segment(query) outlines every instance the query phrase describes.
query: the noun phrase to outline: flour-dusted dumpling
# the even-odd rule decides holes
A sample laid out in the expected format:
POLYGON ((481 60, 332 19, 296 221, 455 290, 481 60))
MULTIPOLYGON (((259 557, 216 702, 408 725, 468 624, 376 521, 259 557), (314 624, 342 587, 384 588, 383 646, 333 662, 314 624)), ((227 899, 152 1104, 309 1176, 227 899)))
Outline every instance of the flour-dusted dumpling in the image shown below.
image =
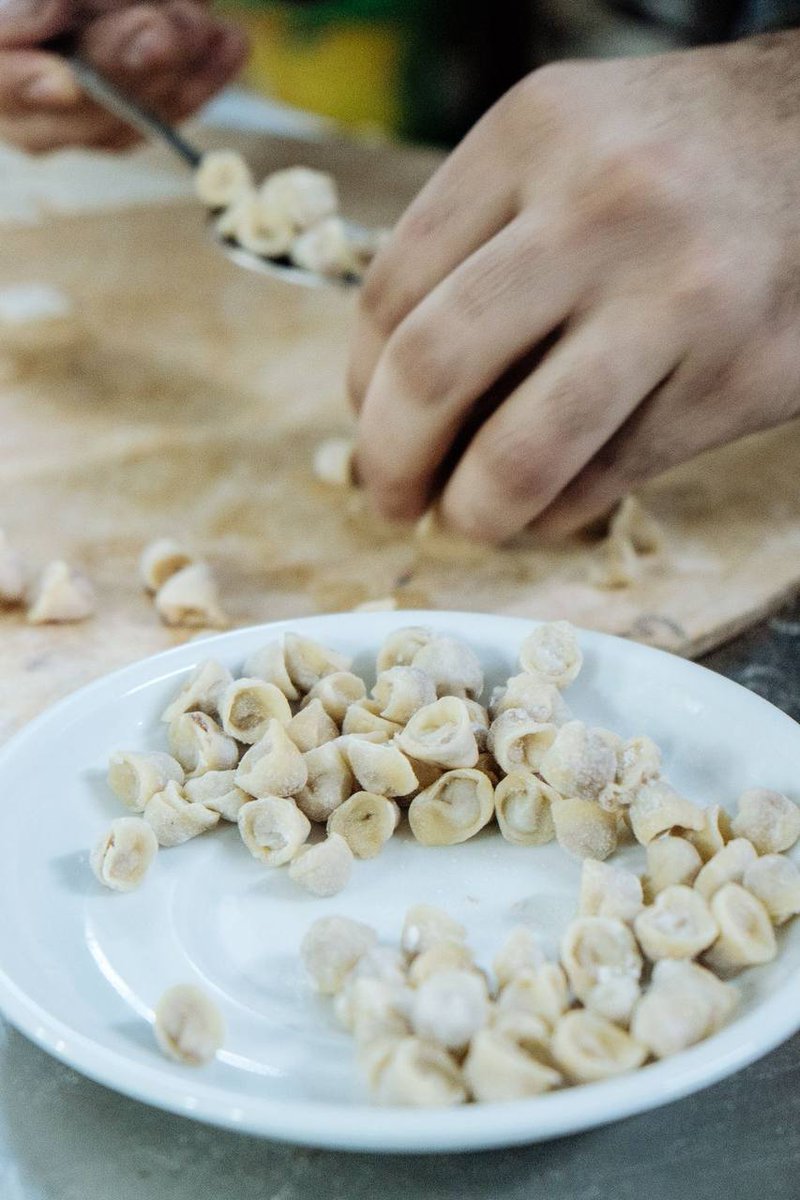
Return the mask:
POLYGON ((285 727, 287 734, 303 754, 339 737, 339 728, 325 710, 319 699, 313 699, 288 721, 285 727))
POLYGON ((333 278, 356 279, 360 277, 363 268, 350 236, 347 224, 336 214, 321 219, 293 239, 289 252, 292 263, 302 269, 333 278))
POLYGON ((337 437, 324 440, 316 448, 313 459, 313 472, 316 478, 329 485, 340 487, 350 486, 354 483, 353 470, 355 443, 352 438, 337 437))
POLYGON ((694 882, 694 887, 706 900, 710 899, 719 888, 730 882, 741 883, 746 870, 758 857, 753 844, 744 838, 734 838, 703 865, 694 882))
POLYGON ((215 827, 219 820, 219 813, 207 808, 202 804, 189 801, 178 784, 171 780, 163 790, 155 794, 149 801, 144 811, 144 819, 152 829, 160 846, 169 848, 179 845, 215 827))
POLYGON ((345 752, 347 740, 339 738, 308 752, 303 756, 307 771, 307 783, 295 796, 298 806, 313 821, 323 822, 357 790, 354 777, 345 752))
POLYGON ((546 962, 539 966, 518 971, 510 981, 501 988, 497 1003, 498 1013, 522 1012, 542 1020, 550 1027, 554 1026, 570 1005, 570 990, 565 972, 559 964, 546 962))
POLYGON ((329 815, 327 822, 327 833, 338 833, 346 840, 354 856, 360 859, 368 859, 377 856, 394 832, 400 818, 400 808, 384 795, 360 790, 347 799, 329 815))
POLYGON ((203 712, 193 711, 180 714, 169 725, 169 743, 172 754, 188 774, 198 775, 208 770, 226 770, 235 766, 239 758, 239 749, 235 740, 226 734, 212 717, 203 712))
POLYGON ((332 833, 322 842, 311 845, 301 845, 288 868, 290 877, 308 891, 320 897, 326 897, 336 894, 346 886, 351 876, 354 859, 348 844, 340 835, 332 833))
POLYGON ((674 885, 666 888, 657 895, 653 903, 644 909, 634 920, 634 929, 640 946, 650 960, 693 958, 709 947, 716 939, 719 931, 717 921, 704 898, 693 889, 684 885, 674 885))
POLYGON ((568 925, 561 942, 560 956, 574 993, 586 1007, 615 1022, 626 1023, 640 994, 639 982, 643 964, 636 941, 627 925, 617 919, 591 916, 577 918, 568 925))
POLYGON ((154 1017, 154 1032, 158 1045, 167 1056, 185 1065, 200 1066, 210 1062, 223 1045, 225 1032, 223 1019, 217 1008, 205 993, 195 985, 183 984, 168 989, 162 996, 156 1006, 154 1017))
POLYGON ((665 960, 655 964, 650 987, 638 1002, 631 1021, 631 1034, 656 1057, 662 1059, 685 1049, 718 1031, 734 1010, 737 999, 736 990, 696 963, 683 960, 665 960))
POLYGON ((361 678, 349 671, 338 671, 325 676, 307 693, 304 705, 318 699, 325 710, 334 721, 341 724, 350 705, 362 701, 366 696, 366 686, 361 678))
POLYGON ((577 1010, 564 1014, 555 1027, 551 1049, 557 1064, 573 1083, 591 1083, 641 1067, 647 1056, 647 1050, 630 1034, 602 1016, 588 1010, 577 1010))
POLYGON ((337 672, 349 672, 351 663, 348 657, 331 650, 309 638, 287 632, 284 638, 284 649, 286 670, 294 687, 303 693, 308 693, 323 678, 337 672))
POLYGON ((10 544, 4 531, 0 528, 0 606, 20 604, 24 599, 26 587, 25 578, 25 573, 21 556, 10 544))
POLYGON ((573 856, 582 859, 590 858, 604 860, 614 852, 618 843, 618 831, 616 815, 603 809, 597 802, 577 797, 567 798, 558 796, 550 803, 556 839, 561 847, 573 856))
POLYGON ((244 664, 243 673, 246 677, 255 677, 263 679, 279 688, 290 701, 299 699, 299 692, 290 678, 286 665, 286 657, 283 641, 275 640, 264 645, 249 655, 244 664))
POLYGON ((223 819, 236 823, 241 806, 251 801, 252 797, 237 786, 235 780, 235 769, 209 771, 195 778, 187 780, 184 786, 185 797, 191 802, 202 804, 213 812, 217 812, 223 819))
POLYGON ((398 1039, 408 1036, 412 1031, 407 1017, 408 1001, 407 989, 380 977, 358 976, 358 965, 353 973, 355 977, 346 986, 349 993, 349 1027, 361 1051, 371 1043, 388 1038, 398 1039))
POLYGON ((397 744, 408 756, 446 768, 471 768, 476 764, 479 752, 469 712, 462 700, 452 696, 446 696, 418 710, 411 718, 402 732, 397 735, 397 744))
POLYGON ((378 1103, 391 1106, 446 1107, 466 1102, 467 1094, 461 1071, 454 1059, 442 1047, 415 1037, 401 1039, 391 1052, 380 1073, 375 1093, 378 1103))
POLYGON ((239 741, 248 744, 254 744, 264 736, 270 723, 273 719, 285 725, 290 721, 292 715, 288 700, 279 688, 256 677, 243 677, 231 683, 220 698, 219 707, 220 720, 225 732, 239 741))
POLYGON ((742 885, 762 902, 774 924, 781 925, 793 916, 800 914, 800 870, 795 862, 781 855, 772 854, 764 856, 746 867, 742 885))
POLYGON ((155 857, 158 849, 158 842, 150 824, 138 817, 123 817, 115 820, 94 846, 90 856, 90 864, 97 879, 108 888, 121 892, 131 891, 141 884, 155 857))
POLYGON ((543 755, 540 766, 540 774, 561 796, 589 800, 598 800, 605 788, 614 781, 617 769, 617 761, 614 740, 605 730, 589 728, 581 721, 570 721, 557 729, 554 739, 543 755))
POLYGON ((446 772, 430 787, 416 796, 408 809, 408 819, 414 837, 424 845, 433 846, 453 845, 467 840, 472 837, 490 821, 494 812, 494 792, 490 780, 481 772, 469 769, 457 769, 446 772))
POLYGON ((470 647, 457 639, 442 635, 433 637, 416 652, 411 665, 424 673, 432 679, 438 696, 452 696, 475 699, 482 693, 484 681, 480 661, 470 647))
POLYGON ((345 752, 352 771, 360 786, 366 791, 386 796, 407 796, 418 789, 418 780, 408 759, 397 746, 371 742, 357 737, 345 738, 345 752))
POLYGON ((496 718, 509 709, 522 709, 538 723, 560 726, 570 720, 571 714, 561 693, 558 688, 534 675, 524 672, 508 679, 504 685, 494 689, 490 701, 490 711, 492 718, 496 718))
POLYGON ((556 725, 540 723, 523 709, 505 709, 491 724, 488 737, 488 749, 506 774, 519 770, 538 771, 541 767, 546 753, 553 744, 557 735, 556 725))
POLYGON ((184 771, 180 763, 170 755, 160 752, 117 751, 111 755, 107 778, 109 785, 114 793, 126 807, 137 813, 143 811, 147 803, 155 793, 162 790, 171 779, 181 785, 184 781, 184 771))
POLYGON ((442 942, 463 942, 466 937, 465 927, 447 913, 437 907, 425 904, 416 904, 407 910, 401 935, 401 946, 406 956, 413 957, 423 953, 442 942))
POLYGON ((289 797, 298 794, 308 781, 308 768, 306 758, 289 737, 283 725, 273 718, 269 722, 261 739, 248 749, 242 758, 236 774, 236 784, 253 797, 258 798, 269 795, 289 797))
POLYGON ((390 946, 374 945, 360 956, 339 987, 334 1002, 334 1013, 341 1026, 355 1036, 357 1024, 360 1032, 368 1038, 378 1036, 407 1036, 410 1032, 407 1016, 408 993, 404 957, 390 946), (369 1029, 370 1021, 364 1010, 375 1007, 376 1001, 378 1006, 391 1009, 390 1028, 369 1029), (365 980, 382 985, 377 993, 371 988, 364 989, 361 985, 365 980))
POLYGON ((218 719, 221 698, 233 681, 233 676, 227 667, 215 660, 210 659, 202 662, 197 666, 171 702, 162 713, 161 720, 165 723, 169 724, 182 714, 189 712, 203 712, 218 719))
POLYGON ((704 826, 704 814, 700 808, 678 793, 665 781, 657 780, 640 788, 634 796, 628 809, 629 818, 634 835, 641 844, 646 845, 661 834, 676 830, 701 830, 704 826))
POLYGON ((464 1051, 476 1033, 486 1025, 489 1013, 488 998, 485 980, 473 970, 452 969, 436 972, 418 985, 410 1001, 409 1017, 414 1033, 421 1038, 439 1045, 450 1051, 464 1051))
POLYGON ((663 548, 663 535, 661 527, 642 507, 637 498, 631 495, 624 498, 611 520, 607 538, 601 547, 602 559, 596 572, 596 581, 598 586, 610 588, 631 586, 639 577, 641 572, 640 556, 656 554, 663 548))
MULTIPOLYGON (((460 941, 452 940, 438 942, 412 959, 408 967, 407 981, 411 987, 418 987, 434 975, 444 971, 467 971, 478 972, 472 953, 468 946, 460 941)), ((485 990, 485 978, 481 974, 481 979, 485 990)))
POLYGON ((434 636, 432 630, 426 627, 416 626, 400 628, 387 636, 378 653, 376 663, 376 670, 379 675, 395 666, 410 666, 419 650, 430 642, 434 636))
POLYGON ((555 835, 551 806, 554 799, 558 799, 558 794, 529 770, 517 770, 506 775, 497 785, 495 792, 495 810, 501 834, 509 842, 519 845, 540 845, 551 841, 555 835))
POLYGON ((707 964, 720 974, 735 972, 747 966, 763 964, 774 959, 777 953, 777 945, 773 928, 768 911, 762 902, 738 883, 732 882, 726 884, 714 893, 710 902, 710 909, 720 934, 705 957, 707 964))
POLYGON ((477 701, 468 698, 463 700, 470 716, 471 726, 481 756, 486 755, 488 746, 488 737, 491 720, 487 709, 477 701))
POLYGON ((269 796, 250 801, 240 808, 237 819, 241 838, 253 857, 267 865, 277 867, 292 861, 299 849, 307 841, 311 826, 307 818, 290 799, 278 796, 269 796))
POLYGON ((522 1099, 541 1094, 559 1086, 563 1081, 560 1073, 530 1053, 517 1041, 508 1036, 501 1026, 479 1031, 472 1040, 464 1065, 464 1077, 474 1100, 490 1103, 522 1099))
POLYGON ((194 556, 176 540, 171 538, 160 538, 148 544, 142 552, 139 562, 139 576, 144 587, 150 594, 155 594, 171 576, 194 561, 194 556))
POLYGON ((374 734, 378 733, 382 735, 382 740, 388 741, 402 731, 403 725, 386 719, 379 714, 379 704, 373 700, 365 700, 350 705, 345 714, 342 724, 342 734, 347 735, 374 734))
POLYGON ((317 991, 324 995, 334 995, 340 990, 360 959, 377 945, 377 934, 370 926, 343 916, 321 917, 311 925, 302 939, 300 947, 300 957, 307 971, 316 985, 317 991))
POLYGON ((703 811, 703 826, 699 829, 686 829, 683 835, 697 850, 703 862, 707 861, 723 848, 732 835, 730 819, 726 811, 717 804, 706 807, 703 811))
POLYGON ((214 209, 224 208, 231 204, 243 193, 248 191, 252 186, 252 177, 249 167, 240 154, 234 151, 222 149, 205 152, 195 172, 194 180, 196 193, 201 201, 208 207, 214 209))
POLYGON ((702 857, 694 845, 685 838, 669 835, 663 835, 650 841, 646 847, 648 869, 645 880, 648 897, 652 900, 655 896, 666 888, 675 885, 692 885, 703 865, 702 857))
POLYGON ((282 258, 290 252, 295 238, 295 229, 284 213, 257 192, 249 192, 241 195, 219 219, 216 225, 217 232, 220 236, 230 238, 252 253, 267 258, 282 258))
POLYGON ((94 590, 89 580, 85 575, 62 560, 55 560, 46 566, 36 585, 27 614, 28 621, 33 624, 78 622, 86 619, 94 613, 96 607, 94 590))
POLYGON ((746 838, 752 842, 759 854, 779 853, 792 847, 800 837, 800 806, 782 793, 762 788, 754 788, 744 791, 739 798, 737 814, 732 823, 732 831, 735 836, 746 838))
POLYGON ((662 758, 660 749, 651 738, 643 735, 629 739, 623 743, 617 754, 617 768, 614 785, 619 803, 623 804, 630 803, 634 793, 642 786, 660 777, 662 758))
POLYGON ((386 719, 404 726, 421 707, 434 703, 437 698, 435 685, 431 677, 421 670, 408 666, 395 666, 379 674, 372 690, 372 696, 381 716, 386 719))
POLYGON ((335 181, 331 175, 309 167, 295 166, 276 171, 267 176, 259 190, 261 200, 281 214, 294 230, 303 230, 336 213, 338 208, 338 195, 335 181))
POLYGON ((155 596, 155 607, 164 623, 171 626, 183 626, 193 628, 224 628, 229 624, 228 619, 221 606, 218 588, 208 563, 194 562, 172 574, 161 586, 155 596))
POLYGON ((579 908, 580 916, 613 918, 626 923, 631 923, 643 907, 643 892, 640 878, 629 870, 590 858, 585 858, 582 867, 579 908))
POLYGON ((525 926, 516 926, 507 936, 493 960, 492 967, 499 988, 503 988, 524 971, 535 971, 547 961, 539 943, 529 928, 525 926))
POLYGON ((520 652, 520 662, 522 669, 560 688, 565 687, 579 675, 583 660, 575 628, 565 620, 538 625, 524 640, 520 652))

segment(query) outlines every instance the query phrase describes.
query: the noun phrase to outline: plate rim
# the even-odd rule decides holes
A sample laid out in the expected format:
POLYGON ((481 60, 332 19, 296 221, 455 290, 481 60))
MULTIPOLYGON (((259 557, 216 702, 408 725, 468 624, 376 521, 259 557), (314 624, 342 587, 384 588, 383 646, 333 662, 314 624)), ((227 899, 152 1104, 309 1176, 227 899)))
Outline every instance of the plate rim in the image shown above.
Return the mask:
MULTIPOLYGON (((792 979, 731 1026, 677 1056, 612 1079, 518 1101, 436 1110, 434 1121, 430 1111, 306 1100, 274 1100, 248 1097, 245 1106, 232 1102, 233 1092, 189 1074, 185 1084, 159 1064, 139 1063, 71 1028, 26 995, 0 964, 0 1011, 15 1028, 49 1054, 97 1083, 141 1102, 218 1127, 296 1144, 348 1151, 406 1153, 449 1153, 529 1144, 594 1128, 636 1113, 653 1110, 712 1085, 763 1056, 800 1029, 800 1005, 794 1013, 781 995, 792 979)), ((329 613, 250 625, 188 641, 133 662, 93 680, 47 707, 0 747, 0 769, 53 721, 75 708, 74 720, 94 695, 122 685, 130 694, 176 672, 158 669, 174 665, 189 670, 197 662, 237 643, 360 615, 379 628, 405 624, 498 623, 529 629, 544 622, 540 619, 452 610, 396 610, 371 614, 329 613)), ((575 626, 583 645, 623 644, 627 651, 668 661, 673 669, 703 672, 719 689, 745 695, 750 703, 767 708, 797 737, 800 725, 769 701, 730 678, 668 651, 621 637, 575 626)))

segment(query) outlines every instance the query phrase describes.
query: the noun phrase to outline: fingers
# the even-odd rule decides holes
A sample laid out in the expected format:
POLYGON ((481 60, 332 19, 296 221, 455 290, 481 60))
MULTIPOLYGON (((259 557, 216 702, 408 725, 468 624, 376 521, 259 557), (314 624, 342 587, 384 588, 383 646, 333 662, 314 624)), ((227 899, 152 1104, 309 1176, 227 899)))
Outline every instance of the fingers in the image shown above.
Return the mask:
MULTIPOLYGON (((760 336, 756 345, 748 343, 737 360, 721 371, 685 362, 643 404, 557 498, 536 523, 537 532, 548 538, 562 538, 586 525, 620 498, 652 478, 708 450, 776 423, 795 418, 800 410, 800 398, 796 386, 798 359, 796 339, 783 331, 768 337, 760 336), (786 396, 794 397, 794 404, 785 405, 786 396)), ((743 488, 754 481, 742 480, 743 488)))
POLYGON ((622 301, 608 305, 567 332, 534 372, 479 430, 447 485, 440 502, 443 521, 466 536, 493 543, 503 542, 528 525, 554 500, 674 367, 681 354, 680 342, 652 310, 642 311, 642 305, 622 301))
POLYGON ((59 113, 79 101, 81 93, 67 65, 50 55, 34 50, 20 50, 6 51, 0 50, 0 119, 27 115, 38 109, 59 113))
POLYGON ((388 242, 372 265, 361 291, 358 323, 352 344, 348 380, 351 401, 360 408, 377 361, 393 331, 430 291, 475 251, 495 235, 516 215, 517 200, 507 181, 508 173, 500 163, 500 141, 491 135, 494 119, 490 113, 479 122, 428 182, 401 219, 388 242))
POLYGON ((139 96, 154 77, 160 81, 167 72, 176 70, 183 64, 193 64, 204 46, 207 17, 200 26, 194 19, 187 19, 185 9, 181 8, 179 18, 169 12, 172 6, 157 7, 151 4, 138 4, 119 12, 112 12, 99 17, 86 28, 81 39, 81 50, 97 68, 122 83, 137 87, 139 96))
POLYGON ((121 12, 113 11, 97 18, 84 33, 81 49, 92 63, 162 115, 174 119, 180 119, 194 111, 230 79, 240 67, 246 53, 246 39, 239 31, 215 19, 196 0, 171 0, 160 6, 149 4, 136 5, 121 12))
POLYGON ((371 381, 361 416, 357 457, 360 477, 385 515, 409 519, 420 514, 428 505, 436 474, 474 407, 506 371, 567 318, 583 292, 590 255, 568 257, 562 253, 568 235, 548 213, 520 216, 465 261, 408 315, 389 340, 371 381))
POLYGON ((68 0, 3 0, 0 4, 0 48, 32 47, 68 28, 74 14, 74 5, 68 0))

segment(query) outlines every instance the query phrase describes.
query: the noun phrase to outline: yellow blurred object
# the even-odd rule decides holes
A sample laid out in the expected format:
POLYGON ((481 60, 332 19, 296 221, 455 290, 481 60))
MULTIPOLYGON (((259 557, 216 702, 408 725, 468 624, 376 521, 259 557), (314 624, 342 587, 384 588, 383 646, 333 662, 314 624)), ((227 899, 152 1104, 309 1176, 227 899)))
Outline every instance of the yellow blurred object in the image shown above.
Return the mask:
POLYGON ((242 78, 244 83, 285 103, 326 116, 351 127, 379 128, 389 133, 398 128, 401 118, 401 84, 400 77, 403 42, 401 31, 393 21, 342 21, 298 36, 291 14, 277 9, 240 8, 233 2, 224 6, 228 15, 247 31, 252 42, 251 56, 242 78))

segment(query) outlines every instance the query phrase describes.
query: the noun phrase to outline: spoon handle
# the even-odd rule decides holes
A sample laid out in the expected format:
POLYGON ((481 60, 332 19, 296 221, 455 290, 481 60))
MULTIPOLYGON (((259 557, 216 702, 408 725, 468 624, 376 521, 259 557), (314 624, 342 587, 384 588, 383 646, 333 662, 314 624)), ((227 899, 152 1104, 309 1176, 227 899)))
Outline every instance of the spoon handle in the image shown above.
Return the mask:
POLYGON ((179 157, 194 170, 202 158, 201 153, 185 139, 170 125, 127 95, 78 53, 73 36, 68 34, 48 41, 46 49, 59 54, 67 60, 83 90, 104 108, 130 125, 147 137, 161 140, 179 157))

